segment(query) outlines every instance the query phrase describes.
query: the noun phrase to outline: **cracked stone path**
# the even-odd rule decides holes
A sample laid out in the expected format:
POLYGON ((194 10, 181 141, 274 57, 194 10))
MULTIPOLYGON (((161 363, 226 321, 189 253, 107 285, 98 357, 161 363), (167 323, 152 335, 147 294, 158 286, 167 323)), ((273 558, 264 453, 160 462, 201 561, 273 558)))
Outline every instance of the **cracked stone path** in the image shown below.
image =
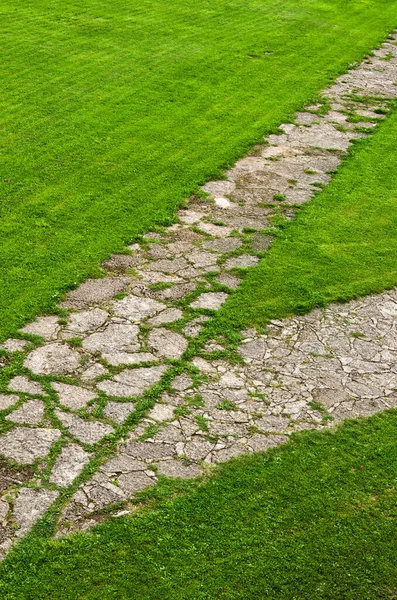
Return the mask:
POLYGON ((293 219, 295 207, 307 201, 328 182, 353 140, 369 135, 390 108, 390 100, 397 98, 397 37, 395 33, 370 57, 323 92, 324 101, 297 114, 294 123, 281 125, 279 135, 271 135, 252 154, 238 161, 223 180, 205 184, 208 199, 194 197, 178 214, 178 223, 157 232, 150 232, 124 254, 115 255, 103 263, 104 278, 88 280, 67 295, 61 306, 68 316, 42 316, 22 329, 19 337, 2 343, 0 365, 14 352, 24 352, 24 374, 13 377, 0 397, 0 552, 4 555, 60 497, 60 492, 72 485, 70 501, 59 506, 58 535, 90 526, 103 518, 103 509, 114 505, 116 514, 127 510, 135 493, 155 484, 162 477, 196 477, 215 464, 246 452, 264 450, 286 441, 293 430, 327 428, 347 417, 366 416, 397 405, 397 291, 390 292, 279 322, 273 320, 265 336, 252 331, 242 332, 241 364, 211 358, 211 352, 222 349, 218 339, 206 343, 192 360, 184 360, 185 353, 212 315, 238 286, 245 269, 254 267, 272 243, 272 218, 278 214, 293 219))

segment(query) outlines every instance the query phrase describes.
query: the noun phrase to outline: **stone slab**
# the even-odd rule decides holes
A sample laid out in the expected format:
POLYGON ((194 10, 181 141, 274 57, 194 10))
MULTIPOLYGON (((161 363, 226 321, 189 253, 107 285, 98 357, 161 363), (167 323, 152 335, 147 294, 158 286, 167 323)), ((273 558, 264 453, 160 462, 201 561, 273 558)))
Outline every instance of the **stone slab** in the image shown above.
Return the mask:
POLYGON ((80 354, 65 344, 53 343, 38 348, 32 351, 27 357, 24 362, 24 366, 35 374, 42 375, 65 375, 74 373, 80 365, 80 354))
POLYGON ((92 445, 98 442, 106 435, 113 433, 114 429, 109 425, 96 421, 91 421, 85 420, 73 414, 64 412, 56 408, 55 413, 56 415, 68 431, 75 437, 84 443, 92 445))
POLYGON ((30 323, 21 329, 22 333, 25 333, 35 335, 42 337, 46 341, 51 341, 56 339, 58 334, 60 330, 60 326, 58 323, 59 317, 55 316, 44 316, 38 318, 35 322, 30 323))
POLYGON ((8 395, 4 394, 0 394, 0 410, 6 410, 12 406, 17 402, 19 401, 19 397, 15 395, 11 394, 8 395))
POLYGON ((104 325, 109 316, 109 315, 106 311, 99 308, 94 308, 94 309, 71 313, 68 321, 67 328, 73 332, 79 333, 92 332, 104 325))
POLYGON ((90 390, 79 386, 71 385, 59 382, 53 382, 52 386, 57 392, 61 404, 73 410, 78 410, 85 407, 90 401, 96 398, 97 394, 90 390))
POLYGON ((155 315, 166 308, 165 305, 151 298, 147 298, 131 295, 130 295, 120 300, 112 303, 114 314, 129 320, 135 323, 139 323, 146 319, 155 315))
POLYGON ((110 380, 106 380, 98 383, 97 388, 112 396, 127 397, 140 396, 147 390, 158 382, 167 369, 164 364, 159 366, 138 368, 124 371, 110 380))
POLYGON ((68 293, 65 300, 60 305, 65 308, 82 308, 87 307, 90 305, 112 299, 116 295, 126 290, 130 282, 130 279, 125 277, 106 277, 101 279, 89 279, 82 284, 76 289, 68 293))
POLYGON ((113 366, 128 365, 134 365, 153 362, 157 362, 157 358, 152 353, 146 352, 135 352, 131 353, 125 352, 113 352, 111 353, 103 353, 103 357, 109 364, 113 366))
POLYGON ((134 352, 139 351, 140 347, 138 339, 139 329, 137 325, 133 325, 129 323, 110 323, 104 331, 93 333, 83 340, 83 348, 91 352, 96 352, 109 354, 115 352, 134 352))
POLYGON ((32 464, 36 459, 45 457, 49 452, 53 443, 61 437, 61 432, 56 429, 49 429, 43 428, 33 429, 25 427, 17 427, 0 437, 0 453, 7 458, 12 459, 21 464, 32 464))
POLYGON ((177 359, 181 357, 187 348, 188 344, 187 340, 182 335, 173 332, 165 328, 158 328, 153 330, 149 333, 148 340, 148 345, 157 356, 164 358, 168 358, 177 359))
POLYGON ((19 352, 23 351, 26 346, 29 342, 26 340, 11 338, 10 338, 0 345, 0 349, 6 350, 8 352, 19 352))
POLYGON ((183 313, 180 309, 174 308, 170 308, 165 310, 158 315, 152 318, 147 321, 148 325, 157 326, 177 321, 183 317, 183 313))
POLYGON ((223 292, 205 292, 198 297, 198 299, 191 303, 191 307, 197 309, 205 309, 218 310, 221 306, 226 300, 229 295, 223 292))
POLYGON ((34 395, 44 395, 45 393, 43 389, 39 383, 32 381, 26 376, 16 376, 10 380, 8 386, 10 390, 15 391, 26 393, 34 395))
POLYGON ((14 518, 18 528, 16 536, 21 537, 27 533, 44 514, 57 498, 59 494, 58 492, 53 490, 26 488, 21 488, 16 499, 14 509, 14 518))
POLYGON ((66 487, 73 483, 74 479, 82 472, 83 468, 87 465, 91 458, 91 454, 86 451, 76 444, 70 443, 63 447, 61 452, 57 458, 50 477, 50 482, 55 484, 60 487, 66 487))
POLYGON ((104 415, 112 420, 118 424, 122 424, 129 416, 135 409, 135 405, 130 402, 122 402, 108 401, 108 402, 104 410, 104 415))
POLYGON ((34 425, 38 425, 42 421, 44 414, 44 404, 39 400, 27 400, 22 406, 11 413, 6 417, 6 419, 15 423, 24 424, 34 425))

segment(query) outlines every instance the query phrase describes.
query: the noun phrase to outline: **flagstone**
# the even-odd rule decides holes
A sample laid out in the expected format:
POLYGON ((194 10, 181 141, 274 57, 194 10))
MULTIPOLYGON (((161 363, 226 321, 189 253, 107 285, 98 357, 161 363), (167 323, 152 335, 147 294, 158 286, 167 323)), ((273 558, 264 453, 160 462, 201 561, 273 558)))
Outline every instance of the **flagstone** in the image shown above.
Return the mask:
POLYGON ((136 251, 133 255, 121 254, 114 254, 111 258, 107 260, 102 263, 102 267, 108 271, 119 274, 124 274, 128 272, 128 270, 144 263, 147 259, 136 251))
POLYGON ((145 319, 153 316, 167 307, 163 304, 150 298, 146 298, 130 295, 120 300, 112 303, 113 310, 115 315, 125 318, 133 322, 140 322, 145 319))
POLYGON ((125 277, 107 277, 99 279, 89 279, 83 283, 77 288, 68 293, 65 300, 59 306, 66 308, 83 308, 92 304, 112 299, 115 295, 125 291, 130 283, 130 279, 125 277))
POLYGON ((172 301, 179 300, 181 299, 196 289, 196 284, 191 282, 190 283, 178 284, 174 285, 170 288, 165 289, 157 292, 158 297, 165 300, 172 301))
POLYGON ((218 310, 222 304, 227 300, 228 294, 221 292, 207 292, 200 295, 197 300, 191 303, 191 308, 202 309, 207 309, 218 310))
POLYGON ((267 250, 274 241, 274 237, 266 234, 257 233, 253 235, 251 245, 252 249, 256 252, 263 252, 267 250))
POLYGON ((15 410, 6 417, 6 419, 15 423, 34 425, 38 424, 42 421, 44 414, 44 406, 41 400, 28 400, 19 408, 15 410))
POLYGON ((143 471, 147 470, 148 466, 145 462, 135 459, 128 455, 124 454, 111 459, 101 466, 101 471, 112 477, 118 476, 124 473, 127 473, 139 471, 143 471))
POLYGON ((151 460, 174 457, 176 453, 175 448, 172 444, 156 443, 149 443, 139 442, 132 440, 126 444, 124 451, 129 456, 142 460, 151 460))
POLYGON ((230 288, 231 289, 237 289, 241 282, 241 279, 233 275, 226 273, 221 273, 217 279, 217 282, 230 288))
POLYGON ((81 387, 58 382, 53 382, 52 387, 57 391, 60 402, 65 406, 74 410, 78 410, 85 407, 90 401, 96 398, 97 394, 91 390, 81 387))
POLYGON ((134 404, 130 402, 122 402, 108 401, 106 406, 104 410, 104 416, 109 418, 118 424, 122 424, 129 416, 135 408, 134 404))
POLYGON ((157 358, 152 353, 146 352, 138 352, 134 353, 122 352, 113 352, 111 353, 103 353, 103 357, 109 364, 113 366, 126 365, 133 365, 151 362, 156 362, 157 358))
POLYGON ((193 319, 187 323, 183 329, 184 334, 189 337, 197 337, 201 331, 204 327, 204 323, 211 318, 205 315, 201 315, 193 319))
POLYGON ((160 380, 167 368, 164 364, 158 366, 137 368, 123 371, 112 379, 103 381, 97 384, 97 388, 112 396, 127 397, 137 396, 141 395, 160 380))
POLYGON ((55 484, 60 487, 68 487, 80 473, 90 460, 92 455, 76 444, 70 443, 63 447, 61 452, 57 458, 50 477, 50 482, 55 484))
POLYGON ((147 268, 148 270, 157 271, 168 274, 172 274, 177 273, 188 267, 189 265, 185 258, 181 257, 180 258, 170 259, 161 259, 149 264, 147 268))
POLYGON ((210 252, 201 251, 196 249, 188 254, 188 260, 197 268, 210 266, 215 265, 217 261, 217 256, 210 252))
POLYGON ((6 410, 15 404, 19 401, 19 397, 15 395, 10 394, 8 395, 4 394, 0 394, 0 410, 6 410))
POLYGON ((40 384, 36 382, 32 381, 26 376, 16 376, 9 381, 8 386, 9 390, 16 391, 26 393, 34 395, 44 395, 45 392, 40 384))
POLYGON ((53 374, 51 375, 65 375, 70 374, 76 371, 80 364, 81 359, 79 353, 65 344, 53 343, 38 348, 32 351, 27 357, 24 362, 24 366, 36 374, 43 375, 53 374))
POLYGON ((170 308, 165 310, 156 316, 152 318, 147 321, 148 325, 155 326, 175 322, 183 317, 183 313, 180 309, 174 308, 170 308))
POLYGON ((130 495, 134 493, 138 492, 150 486, 155 485, 156 481, 155 477, 151 477, 144 472, 134 471, 135 472, 126 473, 119 476, 117 480, 118 484, 125 494, 130 495))
POLYGON ((207 441, 189 441, 185 446, 184 453, 187 458, 193 461, 199 461, 205 459, 210 453, 214 446, 213 444, 207 441))
POLYGON ((233 228, 231 227, 216 225, 206 222, 201 222, 197 224, 198 228, 205 233, 206 233, 215 237, 221 237, 221 238, 230 236, 232 232, 233 228))
POLYGON ((92 445, 98 442, 106 435, 113 433, 114 429, 109 425, 96 421, 88 421, 70 413, 64 412, 58 409, 55 409, 55 414, 65 427, 71 434, 82 442, 92 445))
POLYGON ((172 388, 176 390, 181 392, 192 387, 193 383, 192 378, 188 375, 184 373, 179 375, 174 378, 171 384, 172 388))
POLYGON ((111 482, 107 476, 100 472, 97 472, 81 489, 83 493, 77 492, 74 498, 83 504, 89 512, 96 510, 105 508, 107 505, 127 499, 124 492, 120 487, 111 482))
POLYGON ((7 501, 2 499, 0 501, 0 523, 4 524, 4 522, 6 518, 9 511, 9 505, 7 501))
POLYGON ((80 378, 84 381, 92 381, 96 379, 96 378, 104 375, 108 373, 107 369, 101 364, 99 363, 93 363, 87 368, 81 372, 80 378))
POLYGON ((157 469, 160 474, 169 477, 177 478, 188 479, 199 476, 202 472, 198 466, 194 465, 184 465, 181 461, 177 460, 168 460, 166 461, 161 461, 156 464, 157 469))
POLYGON ((67 328, 73 332, 80 333, 91 332, 104 325, 109 316, 107 312, 99 308, 94 308, 94 309, 78 312, 71 313, 68 321, 67 328))
POLYGON ((21 464, 32 464, 36 459, 45 457, 49 452, 53 443, 61 437, 61 432, 56 429, 49 429, 43 428, 33 429, 25 427, 17 427, 0 437, 0 454, 2 454, 7 458, 12 459, 21 464))
POLYGON ((163 404, 157 404, 149 413, 149 418, 153 419, 157 421, 165 421, 174 418, 174 413, 175 407, 171 405, 163 404))
POLYGON ((27 344, 29 343, 28 340, 10 338, 0 345, 0 349, 6 350, 8 352, 18 352, 23 351, 27 344))
POLYGON ((57 491, 53 490, 26 488, 21 488, 15 502, 13 514, 16 524, 19 528, 16 533, 17 537, 21 537, 27 533, 33 526, 44 514, 57 498, 59 494, 57 491))
POLYGON ((225 266, 226 269, 239 268, 245 268, 254 266, 259 262, 259 258, 255 256, 245 255, 240 256, 231 258, 226 261, 225 266))
POLYGON ((188 344, 187 340, 181 335, 173 332, 165 328, 153 329, 149 334, 148 341, 149 346, 153 351, 157 355, 164 358, 171 358, 175 359, 180 358, 187 348, 188 344))
POLYGON ((107 353, 108 354, 115 352, 134 352, 139 351, 140 347, 138 338, 139 330, 138 326, 130 323, 113 323, 108 325, 104 331, 93 333, 83 340, 82 346, 86 350, 93 352, 107 353))
POLYGON ((209 240, 202 243, 203 247, 209 250, 224 253, 233 251, 237 249, 242 246, 242 242, 240 238, 236 237, 227 237, 223 238, 219 238, 214 240, 209 240))
POLYGON ((59 317, 55 316, 45 316, 37 318, 37 320, 25 326, 20 330, 24 333, 36 335, 42 337, 46 341, 55 340, 60 330, 60 326, 58 322, 59 317))

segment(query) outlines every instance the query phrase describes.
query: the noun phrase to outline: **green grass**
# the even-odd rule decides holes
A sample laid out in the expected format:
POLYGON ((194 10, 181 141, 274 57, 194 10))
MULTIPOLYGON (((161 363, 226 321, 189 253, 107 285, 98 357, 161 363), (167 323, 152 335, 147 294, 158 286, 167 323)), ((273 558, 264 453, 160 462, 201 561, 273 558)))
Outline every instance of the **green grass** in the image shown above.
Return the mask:
POLYGON ((370 139, 359 142, 334 179, 321 194, 301 209, 293 222, 287 223, 267 254, 257 267, 249 272, 241 286, 223 307, 218 316, 216 327, 244 327, 252 325, 263 326, 272 318, 282 318, 291 314, 306 312, 317 306, 323 306, 336 301, 344 301, 373 292, 379 292, 397 285, 397 155, 395 142, 397 134, 397 111, 395 110, 370 139))
POLYGON ((88 276, 97 274, 100 260, 121 249, 123 243, 155 225, 169 222, 177 206, 199 185, 243 154, 249 146, 316 95, 327 82, 379 42, 396 24, 397 0, 206 0, 154 0, 101 2, 97 0, 55 0, 45 3, 34 0, 10 0, 1 4, 2 42, 0 72, 0 134, 2 173, 0 185, 0 337, 8 335, 39 311, 49 310, 61 292, 88 276))
POLYGON ((384 600, 397 598, 396 544, 397 524, 397 421, 395 411, 376 416, 365 422, 348 422, 336 432, 311 432, 296 435, 292 443, 267 453, 243 457, 222 466, 216 476, 204 485, 194 482, 184 485, 186 491, 182 496, 158 501, 155 510, 115 520, 93 531, 57 541, 43 541, 33 537, 23 542, 1 568, 0 596, 7 600, 111 600, 197 600, 201 599, 332 600, 384 600))

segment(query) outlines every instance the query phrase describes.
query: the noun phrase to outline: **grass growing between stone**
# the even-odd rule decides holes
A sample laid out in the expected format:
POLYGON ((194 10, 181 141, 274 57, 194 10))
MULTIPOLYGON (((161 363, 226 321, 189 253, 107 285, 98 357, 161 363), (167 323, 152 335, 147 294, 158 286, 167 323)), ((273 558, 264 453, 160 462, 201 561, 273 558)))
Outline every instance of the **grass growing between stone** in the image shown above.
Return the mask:
POLYGON ((121 248, 124 242, 158 224, 168 224, 176 207, 205 180, 219 175, 221 169, 243 154, 250 145, 289 116, 306 101, 311 101, 329 80, 372 48, 395 26, 396 0, 282 0, 227 0, 220 2, 181 0, 131 2, 89 0, 82 5, 76 1, 55 0, 45 6, 37 0, 26 2, 11 0, 0 8, 3 31, 1 74, 0 126, 2 151, 2 173, 0 185, 0 337, 9 334, 40 311, 50 310, 61 292, 98 271, 99 262, 121 248))
POLYGON ((196 482, 179 484, 186 491, 182 496, 172 498, 173 484, 155 489, 154 510, 143 512, 131 518, 121 518, 100 526, 92 532, 57 541, 45 541, 32 537, 24 541, 0 568, 1 576, 0 593, 6 600, 29 599, 160 599, 265 598, 269 600, 334 600, 338 598, 368 600, 395 598, 397 590, 396 559, 397 447, 395 443, 397 432, 396 412, 391 411, 362 422, 347 422, 335 432, 297 434, 289 445, 268 452, 234 460, 220 467, 217 475, 204 485, 196 482))
POLYGON ((262 327, 272 318, 280 319, 292 314, 307 312, 317 306, 323 306, 333 302, 345 301, 374 292, 379 292, 397 285, 397 155, 395 141, 397 133, 397 113, 395 109, 389 118, 379 126, 379 130, 369 139, 358 142, 353 148, 350 155, 333 180, 319 195, 299 211, 294 221, 283 223, 276 240, 258 266, 249 271, 238 291, 225 303, 217 317, 216 328, 239 328, 254 325, 262 327))

